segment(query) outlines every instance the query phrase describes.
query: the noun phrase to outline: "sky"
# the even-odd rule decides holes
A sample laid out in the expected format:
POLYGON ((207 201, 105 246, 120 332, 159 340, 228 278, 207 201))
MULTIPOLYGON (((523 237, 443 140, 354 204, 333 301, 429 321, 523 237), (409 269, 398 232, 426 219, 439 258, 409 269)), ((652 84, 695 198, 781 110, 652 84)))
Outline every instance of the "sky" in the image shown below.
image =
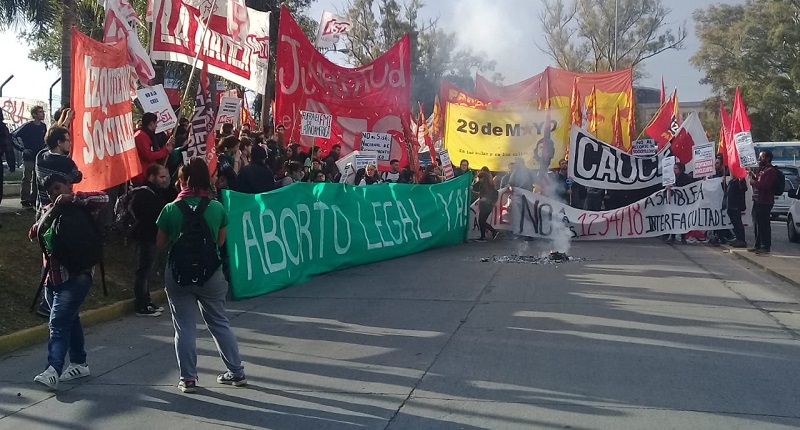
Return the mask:
MULTIPOLYGON (((496 70, 505 76, 505 85, 517 82, 542 71, 547 65, 553 65, 552 60, 537 47, 536 43, 542 44, 544 37, 537 18, 542 2, 535 0, 428 0, 422 11, 422 19, 438 19, 440 27, 447 31, 457 33, 460 45, 485 52, 498 63, 496 70)), ((696 9, 719 3, 743 3, 743 0, 662 0, 672 11, 668 18, 670 28, 686 25, 688 34, 684 49, 679 51, 668 51, 645 61, 645 69, 648 76, 636 84, 658 88, 662 74, 668 91, 678 86, 680 101, 700 101, 710 96, 711 88, 698 83, 704 75, 689 63, 689 59, 699 46, 699 42, 695 35, 692 14, 696 9)), ((0 83, 13 73, 14 77, 4 88, 2 95, 31 98, 47 101, 50 86, 60 75, 57 70, 46 70, 43 64, 27 59, 29 48, 11 32, 0 33, 0 46, 3 46, 4 61, 0 63, 0 83)), ((324 10, 344 12, 347 0, 319 0, 310 8, 309 15, 318 20, 324 10)), ((60 84, 54 87, 54 104, 60 104, 60 84)))

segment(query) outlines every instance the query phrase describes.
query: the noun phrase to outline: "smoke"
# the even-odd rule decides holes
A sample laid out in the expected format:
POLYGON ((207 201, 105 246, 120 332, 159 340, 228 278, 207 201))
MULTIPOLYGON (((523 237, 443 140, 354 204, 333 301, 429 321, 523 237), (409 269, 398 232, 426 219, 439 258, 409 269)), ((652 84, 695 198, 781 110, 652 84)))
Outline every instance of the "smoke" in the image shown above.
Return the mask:
MULTIPOLYGON (((572 232, 567 225, 566 215, 562 213, 557 212, 552 214, 552 220, 548 219, 546 228, 550 229, 551 246, 550 250, 566 254, 569 254, 571 246, 572 232)), ((557 180, 557 172, 552 172, 548 173, 547 168, 540 169, 540 179, 537 187, 537 191, 554 200, 559 200, 565 192, 565 184, 557 180), (541 175, 549 175, 549 177, 544 177, 541 175)), ((566 200, 563 204, 569 204, 566 200)))

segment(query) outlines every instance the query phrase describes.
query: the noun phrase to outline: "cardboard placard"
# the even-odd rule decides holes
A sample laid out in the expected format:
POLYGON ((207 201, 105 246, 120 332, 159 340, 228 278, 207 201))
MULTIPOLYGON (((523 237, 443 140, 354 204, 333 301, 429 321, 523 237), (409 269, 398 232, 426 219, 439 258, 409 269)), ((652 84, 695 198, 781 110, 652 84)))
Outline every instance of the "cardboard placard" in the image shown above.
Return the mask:
POLYGON ((389 161, 391 157, 391 152, 393 140, 392 135, 387 133, 381 133, 364 131, 366 132, 362 132, 360 149, 363 151, 368 151, 377 153, 378 160, 389 161))
POLYGON ((300 111, 302 116, 301 129, 301 136, 306 136, 329 139, 331 130, 332 119, 332 115, 307 111, 300 111))
POLYGON ((157 124, 156 133, 160 133, 172 129, 176 126, 178 119, 170 104, 169 100, 163 85, 160 84, 155 86, 143 88, 136 91, 140 103, 144 112, 153 113, 157 116, 157 124))
POLYGON ((662 185, 667 186, 674 185, 676 181, 676 176, 673 169, 675 165, 676 161, 676 156, 671 156, 669 157, 665 157, 662 161, 661 168, 662 166, 662 185))

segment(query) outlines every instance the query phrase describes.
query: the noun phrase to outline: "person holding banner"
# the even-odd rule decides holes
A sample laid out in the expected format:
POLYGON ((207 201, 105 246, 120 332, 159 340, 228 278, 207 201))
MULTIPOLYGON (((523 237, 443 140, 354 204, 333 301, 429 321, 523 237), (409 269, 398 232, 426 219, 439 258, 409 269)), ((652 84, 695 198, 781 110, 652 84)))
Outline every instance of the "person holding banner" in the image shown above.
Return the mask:
POLYGON ((491 231, 493 240, 497 238, 499 232, 487 222, 489 216, 492 212, 499 197, 499 192, 495 187, 490 173, 481 171, 478 175, 478 182, 473 185, 473 191, 478 192, 479 198, 479 211, 478 220, 480 231, 480 236, 478 241, 486 241, 486 230, 491 231))
MULTIPOLYGON (((666 192, 671 193, 673 187, 682 187, 695 181, 685 172, 685 164, 680 162, 675 162, 673 169, 675 176, 675 181, 674 185, 668 185, 666 188, 666 192)), ((671 244, 675 242, 676 238, 676 234, 669 234, 666 240, 666 243, 671 244)), ((681 234, 681 244, 687 244, 686 234, 681 234)))
POLYGON ((369 185, 378 184, 382 182, 382 180, 377 170, 376 166, 372 164, 368 164, 365 168, 359 169, 356 173, 354 184, 359 185, 369 185))
POLYGON ((771 211, 774 204, 774 195, 773 190, 777 174, 776 169, 771 163, 773 159, 773 155, 771 151, 766 150, 759 152, 758 159, 759 168, 755 171, 749 170, 750 183, 753 188, 753 219, 755 235, 755 247, 747 250, 759 254, 769 254, 771 246, 771 211))

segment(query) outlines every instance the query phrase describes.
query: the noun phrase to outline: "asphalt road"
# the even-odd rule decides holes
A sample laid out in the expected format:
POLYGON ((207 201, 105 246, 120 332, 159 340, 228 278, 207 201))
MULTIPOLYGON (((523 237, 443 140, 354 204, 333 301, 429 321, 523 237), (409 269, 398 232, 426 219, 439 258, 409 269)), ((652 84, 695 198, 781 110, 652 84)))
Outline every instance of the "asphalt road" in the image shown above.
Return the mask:
POLYGON ((515 254, 540 255, 549 245, 499 240, 458 246, 333 273, 272 295, 229 304, 250 384, 247 388, 219 387, 213 378, 223 367, 207 332, 198 339, 201 392, 184 395, 175 386, 178 380, 170 319, 128 317, 90 329, 86 339, 92 376, 78 383, 64 384, 56 395, 39 388, 31 380, 45 366, 46 348, 43 344, 0 358, 0 429, 210 429, 227 428, 306 429, 754 429, 787 429, 800 427, 800 314, 798 289, 760 271, 745 268, 736 257, 704 245, 671 246, 652 240, 574 244, 571 255, 588 260, 556 265, 496 263, 491 258, 515 254))

